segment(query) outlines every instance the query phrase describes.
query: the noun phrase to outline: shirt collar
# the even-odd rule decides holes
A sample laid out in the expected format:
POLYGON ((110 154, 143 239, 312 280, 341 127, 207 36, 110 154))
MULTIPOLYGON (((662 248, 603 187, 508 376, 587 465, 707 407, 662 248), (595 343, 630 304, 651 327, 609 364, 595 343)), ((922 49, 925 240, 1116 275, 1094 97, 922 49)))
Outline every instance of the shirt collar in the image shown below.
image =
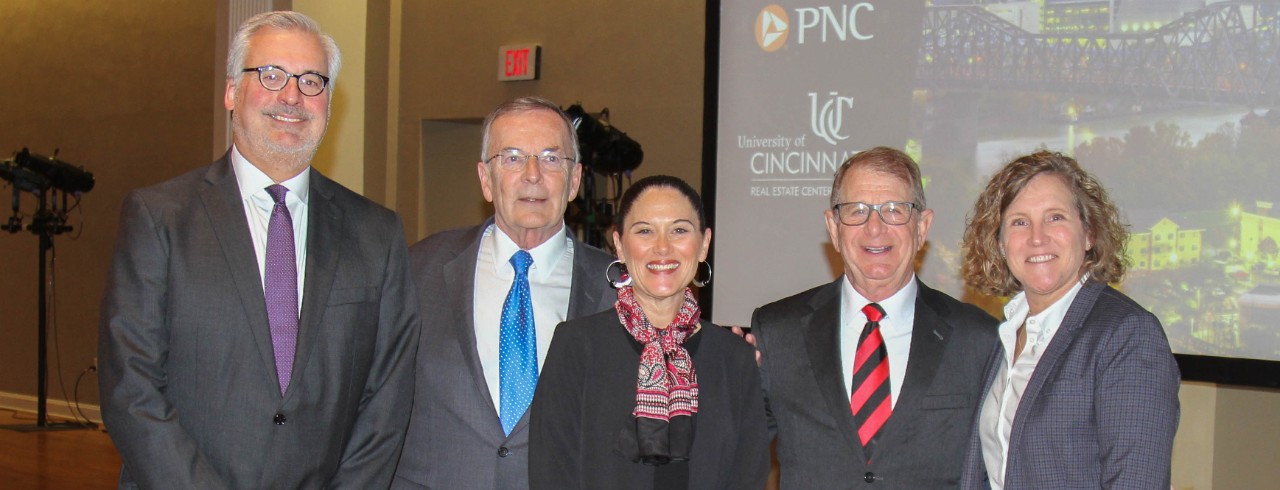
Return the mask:
POLYGON ((1068 311, 1070 306, 1088 278, 1086 273, 1066 294, 1040 313, 1028 317, 1029 307, 1025 291, 1020 292, 1012 298, 1004 307, 1006 323, 1016 330, 1017 326, 1026 325, 1028 342, 1032 343, 1045 336, 1052 336, 1061 325, 1068 311))
MULTIPOLYGON (((918 287, 914 273, 907 284, 888 298, 878 303, 885 312, 885 316, 881 325, 895 325, 903 319, 913 317, 918 287)), ((854 288, 846 276, 842 284, 842 300, 844 304, 845 311, 861 315, 865 320, 865 315, 860 310, 870 302, 854 288)))
MULTIPOLYGON (((233 144, 231 151, 231 162, 242 199, 247 199, 259 193, 270 201, 269 194, 264 190, 269 186, 277 183, 245 158, 233 144)), ((295 195, 304 205, 308 202, 310 173, 309 168, 290 179, 279 183, 289 189, 289 194, 295 195)))
MULTIPOLYGON (((552 274, 566 250, 567 244, 567 227, 562 224, 561 228, 550 238, 534 248, 527 250, 534 259, 529 274, 532 279, 544 281, 552 274)), ((514 271, 509 260, 520 248, 512 239, 495 224, 490 224, 494 241, 495 265, 498 271, 514 271)))

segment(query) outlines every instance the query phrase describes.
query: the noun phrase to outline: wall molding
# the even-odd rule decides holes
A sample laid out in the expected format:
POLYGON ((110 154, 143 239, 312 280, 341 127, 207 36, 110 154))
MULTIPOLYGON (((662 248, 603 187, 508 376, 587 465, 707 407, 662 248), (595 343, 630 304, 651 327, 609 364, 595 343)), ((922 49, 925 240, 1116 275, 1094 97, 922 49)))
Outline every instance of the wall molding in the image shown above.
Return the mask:
MULTIPOLYGON (((37 412, 37 398, 29 395, 0 391, 0 409, 6 409, 31 414, 33 421, 37 412)), ((47 417, 52 421, 84 421, 78 415, 73 412, 75 405, 74 401, 50 398, 47 402, 47 417)), ((82 403, 79 406, 81 413, 91 421, 100 425, 102 424, 100 406, 82 403)))

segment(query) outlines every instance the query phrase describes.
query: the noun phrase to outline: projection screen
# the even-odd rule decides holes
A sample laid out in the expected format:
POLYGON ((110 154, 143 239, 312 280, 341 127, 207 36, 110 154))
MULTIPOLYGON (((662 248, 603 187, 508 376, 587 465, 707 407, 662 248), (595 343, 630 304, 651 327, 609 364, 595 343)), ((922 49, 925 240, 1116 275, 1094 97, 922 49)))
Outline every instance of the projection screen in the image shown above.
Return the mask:
MULTIPOLYGON (((1280 9, 1275 2, 1211 2, 1174 0, 977 2, 880 0, 860 2, 724 2, 719 6, 718 73, 715 150, 715 285, 712 318, 720 324, 747 325, 755 307, 833 280, 842 270, 822 224, 834 171, 848 155, 880 144, 903 149, 921 164, 929 204, 936 214, 918 275, 925 283, 998 314, 1002 300, 967 292, 959 276, 959 242, 971 204, 993 171, 1014 157, 1043 148, 1072 155, 1105 183, 1132 231, 1127 252, 1131 265, 1121 289, 1159 316, 1186 372, 1197 358, 1247 361, 1250 370, 1276 377, 1280 354, 1280 210, 1272 209, 1280 195, 1280 111, 1270 111, 1280 103, 1280 9)), ((1280 380, 1244 382, 1274 386, 1280 380)))

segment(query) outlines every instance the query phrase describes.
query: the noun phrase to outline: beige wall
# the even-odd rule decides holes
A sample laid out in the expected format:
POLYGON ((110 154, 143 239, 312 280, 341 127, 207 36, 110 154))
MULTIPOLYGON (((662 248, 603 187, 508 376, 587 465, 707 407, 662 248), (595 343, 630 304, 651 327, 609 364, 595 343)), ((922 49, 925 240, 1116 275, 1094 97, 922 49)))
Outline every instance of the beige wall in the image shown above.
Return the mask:
POLYGON ((1203 451, 1214 446, 1217 393, 1221 390, 1211 383, 1184 382, 1181 387, 1179 397, 1182 413, 1181 422, 1174 443, 1174 458, 1172 472, 1172 481, 1177 489, 1189 490, 1193 489, 1208 490, 1212 488, 1214 460, 1214 451, 1203 451))
MULTIPOLYGON (((62 399, 62 385, 70 399, 77 376, 96 356, 98 310, 123 197, 129 189, 157 182, 207 163, 213 127, 208 115, 216 6, 210 2, 165 1, 127 2, 87 2, 80 0, 8 0, 0 4, 0 67, 5 67, 0 86, 0 153, 4 158, 24 146, 44 155, 61 148, 60 158, 92 171, 97 186, 83 197, 81 207, 69 220, 77 232, 56 237, 56 274, 52 275, 56 291, 56 334, 50 329, 50 399, 62 399)), ((0 392, 36 395, 37 237, 28 232, 16 234, 0 233, 0 368, 0 392)), ((79 389, 82 402, 97 404, 97 379, 87 375, 79 389)), ((8 220, 10 187, 0 184, 4 204, 0 220, 8 220)), ((22 212, 31 213, 35 206, 29 194, 23 197, 22 212)))
MULTIPOLYGON (((1213 419, 1183 419, 1184 428, 1189 424, 1212 424, 1215 428, 1214 440, 1208 455, 1213 461, 1213 490, 1280 488, 1280 391, 1232 387, 1217 388, 1216 412, 1213 419)), ((1204 456, 1206 446, 1184 447, 1184 461, 1204 456)), ((1210 487, 1196 487, 1200 490, 1210 487)))
POLYGON ((366 63, 367 6, 365 2, 338 2, 319 0, 292 0, 292 9, 306 14, 314 19, 335 39, 343 54, 343 65, 335 84, 331 108, 331 120, 324 140, 313 162, 313 166, 322 173, 358 193, 364 190, 365 113, 366 63))
POLYGON ((1280 444, 1276 441, 1280 432, 1280 391, 1216 385, 1196 382, 1184 382, 1180 391, 1182 418, 1175 441, 1172 480, 1176 490, 1223 490, 1276 488, 1280 478, 1280 444))
POLYGON ((684 0, 660 0, 644 2, 530 1, 479 0, 468 2, 404 2, 400 59, 399 150, 398 209, 405 213, 411 239, 448 226, 416 214, 420 196, 426 209, 452 208, 463 202, 464 211, 478 217, 488 215, 472 204, 482 199, 474 171, 480 141, 471 141, 472 149, 449 155, 455 163, 471 169, 472 181, 452 183, 428 194, 423 191, 420 151, 435 152, 437 148, 422 148, 422 121, 478 120, 500 102, 519 95, 542 95, 564 106, 579 102, 591 113, 609 107, 614 124, 644 146, 645 159, 636 176, 664 173, 679 176, 700 187, 701 178, 704 3, 684 0), (520 43, 540 43, 543 55, 541 81, 497 82, 498 46, 520 43))

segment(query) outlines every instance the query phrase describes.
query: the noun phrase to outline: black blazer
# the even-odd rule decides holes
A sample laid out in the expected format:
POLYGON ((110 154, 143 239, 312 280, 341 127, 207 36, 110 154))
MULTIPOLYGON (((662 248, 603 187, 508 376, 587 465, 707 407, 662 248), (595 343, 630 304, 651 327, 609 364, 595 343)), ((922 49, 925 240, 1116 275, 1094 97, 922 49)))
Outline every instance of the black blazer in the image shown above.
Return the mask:
MULTIPOLYGON (((656 467, 629 460, 635 450, 634 415, 638 363, 643 348, 622 326, 614 308, 604 312, 560 324, 556 331, 530 411, 530 477, 532 490, 594 490, 655 489, 656 467)), ((699 410, 694 417, 694 439, 686 472, 689 490, 762 490, 769 471, 769 447, 763 398, 753 349, 743 340, 726 330, 703 320, 700 331, 686 341, 698 380, 699 410)), ((683 476, 669 467, 662 469, 683 476)))
POLYGON ((763 357, 761 372, 769 410, 770 427, 776 432, 782 489, 911 489, 956 488, 982 387, 984 364, 997 345, 996 320, 978 308, 958 301, 917 281, 918 292, 908 368, 893 414, 881 430, 876 460, 868 464, 857 436, 841 365, 839 338, 841 279, 759 308, 754 314, 752 324, 763 357))

